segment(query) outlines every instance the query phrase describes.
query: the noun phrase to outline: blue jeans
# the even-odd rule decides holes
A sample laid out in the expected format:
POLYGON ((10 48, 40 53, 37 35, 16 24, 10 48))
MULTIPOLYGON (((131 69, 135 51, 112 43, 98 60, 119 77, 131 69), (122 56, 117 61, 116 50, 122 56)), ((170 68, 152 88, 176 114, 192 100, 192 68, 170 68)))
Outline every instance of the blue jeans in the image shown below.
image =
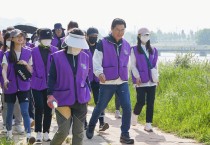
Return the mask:
MULTIPOLYGON (((30 120, 29 114, 28 112, 29 102, 21 102, 20 105, 21 113, 24 121, 24 125, 26 133, 31 133, 30 120)), ((7 112, 6 123, 6 127, 8 131, 12 130, 12 123, 13 113, 14 107, 14 103, 7 103, 7 112)))
MULTIPOLYGON (((92 81, 91 84, 92 94, 93 92, 94 103, 97 104, 98 103, 99 93, 100 86, 99 82, 92 81)), ((103 110, 99 118, 99 121, 100 125, 104 124, 104 117, 105 113, 104 110, 103 110)))
POLYGON ((102 111, 104 111, 115 92, 118 94, 120 103, 122 108, 122 113, 123 111, 122 117, 121 132, 121 136, 125 136, 129 137, 129 133, 131 117, 131 111, 130 94, 128 84, 126 81, 125 83, 118 85, 100 85, 99 95, 99 99, 98 102, 95 107, 90 120, 89 125, 90 126, 95 127, 95 126, 100 115, 102 111))

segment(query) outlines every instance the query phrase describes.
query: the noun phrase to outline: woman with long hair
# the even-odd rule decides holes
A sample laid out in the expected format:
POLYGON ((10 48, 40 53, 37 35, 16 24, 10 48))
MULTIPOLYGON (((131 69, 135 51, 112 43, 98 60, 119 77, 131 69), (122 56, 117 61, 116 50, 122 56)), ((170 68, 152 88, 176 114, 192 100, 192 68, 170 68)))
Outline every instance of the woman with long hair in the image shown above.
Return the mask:
MULTIPOLYGON (((14 106, 14 115, 13 122, 12 124, 14 125, 14 129, 18 134, 22 134, 24 133, 24 129, 23 129, 21 124, 22 122, 22 117, 20 109, 18 102, 17 100, 14 106)), ((1 101, 2 99, 2 112, 3 124, 3 128, 4 128, 3 132, 6 132, 6 120, 7 108, 7 104, 5 103, 4 88, 4 82, 2 76, 2 66, 0 65, 0 78, 2 90, 1 101)), ((1 65, 2 63, 3 57, 5 52, 10 49, 11 42, 10 31, 7 31, 4 35, 4 39, 2 49, 0 51, 0 63, 1 65)))
POLYGON ((7 112, 6 123, 7 135, 7 139, 10 140, 12 139, 12 121, 14 106, 17 96, 20 105, 21 111, 22 116, 24 121, 24 125, 26 133, 27 141, 29 140, 31 136, 30 119, 28 111, 29 104, 30 86, 30 81, 29 79, 25 80, 22 80, 20 76, 16 73, 15 69, 15 65, 24 65, 27 71, 31 73, 32 73, 32 62, 31 51, 22 47, 22 46, 24 39, 23 33, 18 29, 13 29, 10 34, 11 40, 10 50, 6 51, 4 57, 3 55, 2 68, 3 68, 2 73, 3 78, 4 82, 4 87, 5 101, 7 104, 7 112))
POLYGON ((153 77, 152 79, 152 73, 151 69, 157 69, 157 64, 158 54, 157 49, 152 47, 150 43, 150 31, 146 28, 140 28, 138 32, 138 36, 137 38, 138 42, 137 46, 133 46, 131 53, 131 64, 133 83, 134 83, 136 87, 137 97, 137 102, 136 102, 132 116, 132 125, 136 126, 137 122, 138 116, 141 113, 142 109, 146 101, 146 125, 144 129, 145 131, 152 132, 152 125, 154 105, 156 87, 158 83, 153 77))

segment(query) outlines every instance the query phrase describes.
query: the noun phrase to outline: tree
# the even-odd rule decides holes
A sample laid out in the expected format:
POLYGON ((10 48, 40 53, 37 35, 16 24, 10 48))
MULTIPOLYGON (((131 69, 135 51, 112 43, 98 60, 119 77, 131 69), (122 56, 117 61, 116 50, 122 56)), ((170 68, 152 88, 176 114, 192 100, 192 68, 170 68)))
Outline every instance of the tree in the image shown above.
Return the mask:
POLYGON ((181 36, 182 40, 185 40, 186 39, 186 35, 183 29, 181 32, 181 36))
POLYGON ((198 30, 196 37, 196 43, 199 45, 210 45, 210 29, 204 29, 199 31, 198 30))
POLYGON ((152 31, 151 32, 150 39, 151 43, 157 43, 158 41, 157 34, 152 31))

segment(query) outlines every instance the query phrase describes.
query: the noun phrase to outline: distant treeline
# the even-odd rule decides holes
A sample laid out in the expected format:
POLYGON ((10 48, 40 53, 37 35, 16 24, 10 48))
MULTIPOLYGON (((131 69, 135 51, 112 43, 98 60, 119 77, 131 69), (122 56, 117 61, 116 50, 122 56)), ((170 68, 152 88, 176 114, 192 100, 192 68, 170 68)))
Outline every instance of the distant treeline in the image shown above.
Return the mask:
MULTIPOLYGON (((159 30, 156 32, 151 31, 151 39, 150 39, 152 43, 170 42, 189 42, 196 43, 198 45, 210 45, 210 29, 203 29, 195 32, 191 30, 187 35, 183 29, 180 33, 174 32, 169 32, 165 33, 160 30, 159 30)), ((133 45, 135 45, 137 42, 137 34, 135 34, 131 32, 126 32, 124 38, 128 41, 133 45)))

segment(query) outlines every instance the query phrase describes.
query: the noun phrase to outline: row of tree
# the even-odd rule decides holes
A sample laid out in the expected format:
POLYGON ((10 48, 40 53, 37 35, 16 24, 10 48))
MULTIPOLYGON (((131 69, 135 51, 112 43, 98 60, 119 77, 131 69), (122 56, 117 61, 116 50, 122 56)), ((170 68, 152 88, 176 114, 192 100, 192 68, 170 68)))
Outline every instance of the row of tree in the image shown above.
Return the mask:
MULTIPOLYGON (((203 29, 195 32, 191 30, 187 35, 183 29, 181 32, 182 33, 172 32, 165 33, 160 30, 159 30, 156 32, 151 32, 151 42, 153 43, 170 42, 189 42, 196 43, 198 45, 210 45, 210 29, 203 29)), ((132 45, 135 45, 137 41, 137 34, 135 34, 131 32, 126 32, 125 35, 125 39, 129 41, 132 45)))

